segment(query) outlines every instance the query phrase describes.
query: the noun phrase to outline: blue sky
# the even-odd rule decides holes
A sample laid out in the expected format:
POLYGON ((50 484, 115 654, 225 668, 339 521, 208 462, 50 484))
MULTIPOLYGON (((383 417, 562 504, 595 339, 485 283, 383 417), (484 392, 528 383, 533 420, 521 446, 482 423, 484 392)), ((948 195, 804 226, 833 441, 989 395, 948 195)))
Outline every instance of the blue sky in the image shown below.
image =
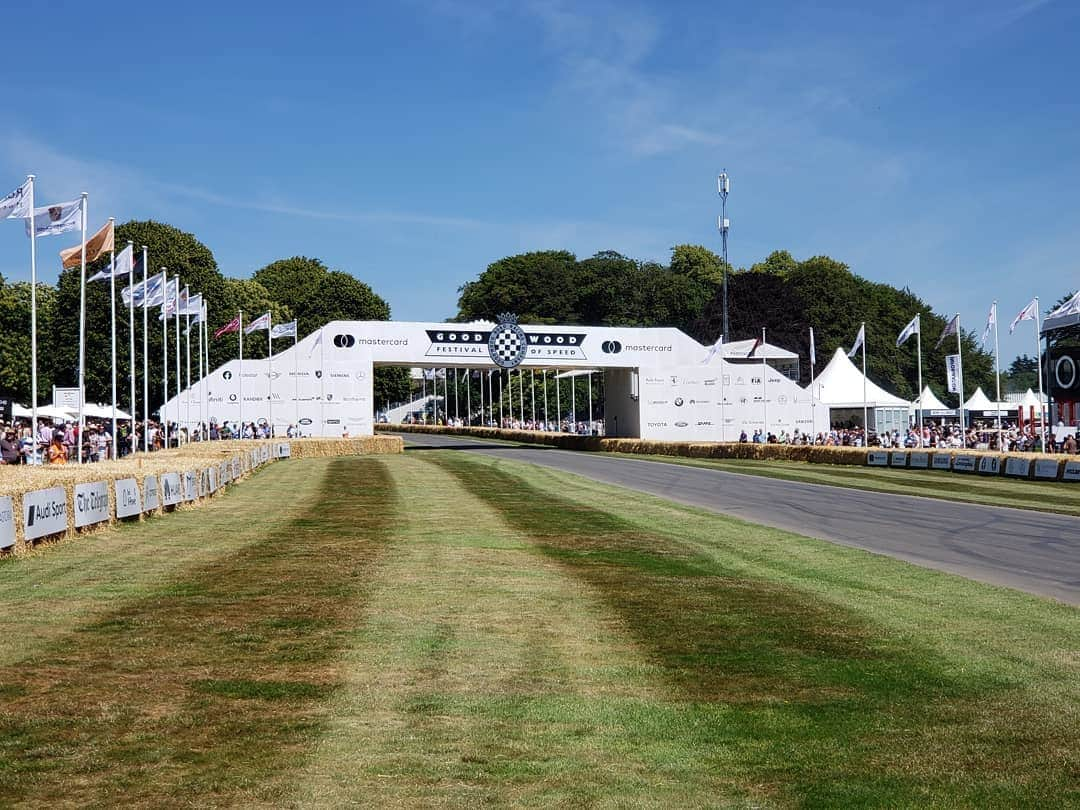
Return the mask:
MULTIPOLYGON (((671 245, 688 242, 719 248, 715 174, 725 167, 732 177, 730 258, 743 267, 782 247, 798 257, 829 254, 870 279, 909 287, 941 313, 960 311, 965 328, 981 332, 990 300, 1000 300, 1003 362, 1035 348, 1029 323, 1007 337, 1007 322, 1037 293, 1047 304, 1080 285, 1080 48, 1080 5, 1062 0, 990 0, 941 3, 754 3, 407 0, 381 4, 251 4, 53 3, 48 14, 26 2, 5 8, 5 77, 0 132, 0 185, 4 193, 34 171, 41 205, 90 193, 91 227, 111 217, 163 220, 195 234, 211 248, 225 274, 243 277, 276 258, 309 254, 358 276, 389 301, 397 320, 441 320, 456 313, 457 288, 502 255, 562 247, 584 256, 609 248, 639 259, 667 260, 671 245)), ((18 225, 0 228, 0 273, 12 279, 28 278, 28 248, 18 225)), ((60 267, 55 252, 78 239, 41 240, 41 277, 53 282, 60 267)))

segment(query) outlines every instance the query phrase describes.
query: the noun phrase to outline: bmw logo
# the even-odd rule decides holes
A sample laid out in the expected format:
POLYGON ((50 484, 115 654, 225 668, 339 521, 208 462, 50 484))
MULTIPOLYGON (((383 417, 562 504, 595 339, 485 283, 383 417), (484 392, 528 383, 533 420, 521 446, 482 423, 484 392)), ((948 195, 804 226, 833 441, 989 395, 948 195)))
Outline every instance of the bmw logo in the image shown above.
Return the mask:
POLYGON ((684 400, 680 397, 676 397, 674 401, 675 405, 680 407, 684 404, 684 400))

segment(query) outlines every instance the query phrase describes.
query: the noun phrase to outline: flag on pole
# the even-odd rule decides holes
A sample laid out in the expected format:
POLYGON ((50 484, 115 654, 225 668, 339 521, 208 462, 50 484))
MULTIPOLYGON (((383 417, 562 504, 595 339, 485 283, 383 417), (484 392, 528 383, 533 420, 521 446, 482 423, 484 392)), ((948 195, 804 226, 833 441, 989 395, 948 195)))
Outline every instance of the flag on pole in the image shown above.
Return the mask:
POLYGON ((185 288, 186 299, 182 299, 180 306, 179 314, 183 315, 198 316, 202 309, 203 305, 203 301, 201 293, 190 295, 185 288))
POLYGON ((271 313, 268 311, 252 321, 244 328, 244 333, 249 334, 254 331, 270 329, 271 323, 271 313))
POLYGON ((162 287, 164 280, 163 274, 158 274, 147 279, 145 285, 141 282, 122 289, 121 296, 125 305, 129 305, 134 297, 134 306, 157 306, 161 304, 162 287))
MULTIPOLYGON (((97 273, 88 279, 88 281, 95 281, 108 279, 111 277, 118 277, 128 276, 130 272, 134 272, 133 250, 133 246, 129 244, 120 253, 116 255, 111 272, 109 267, 107 266, 97 273)), ((128 303, 126 298, 124 303, 128 303)))
MULTIPOLYGON (((107 253, 115 249, 115 235, 114 222, 110 221, 86 241, 86 262, 96 261, 107 253)), ((72 269, 81 265, 82 251, 82 244, 62 250, 60 254, 63 269, 72 269)), ((104 278, 110 277, 105 273, 104 278)))
POLYGON ((852 358, 864 344, 865 338, 865 326, 861 325, 856 337, 854 344, 848 353, 848 357, 852 358))
POLYGON ((1010 326, 1010 334, 1012 334, 1020 321, 1027 320, 1035 320, 1037 313, 1037 298, 1033 298, 1031 302, 1014 318, 1010 326))
POLYGON ((309 351, 308 357, 310 358, 317 348, 321 347, 323 336, 323 331, 320 329, 316 339, 313 343, 309 351))
POLYGON ((981 339, 981 346, 984 346, 991 333, 991 331, 996 322, 997 314, 996 301, 991 306, 983 333, 981 339))
POLYGON ((747 358, 753 357, 758 348, 760 348, 763 343, 763 338, 756 338, 748 354, 747 353, 747 358))
POLYGON ((815 340, 813 327, 809 327, 810 342, 809 347, 809 358, 811 366, 816 365, 816 361, 815 340))
MULTIPOLYGON (((174 276, 168 280, 164 289, 162 299, 159 305, 162 309, 159 319, 163 320, 174 315, 181 300, 180 280, 178 276, 174 276)), ((147 304, 151 306, 156 304, 147 304)))
POLYGON ((947 324, 939 339, 935 345, 935 350, 941 346, 947 336, 957 335, 959 327, 959 314, 956 314, 947 324))
MULTIPOLYGON (((82 203, 82 199, 39 208, 35 208, 32 221, 34 232, 37 237, 56 235, 82 228, 82 203)), ((26 229, 27 236, 31 236, 31 220, 27 216, 26 229)))
MULTIPOLYGON (((190 333, 191 328, 195 327, 202 322, 205 316, 205 304, 200 303, 200 307, 198 311, 192 315, 189 325, 185 330, 185 334, 190 333)), ((201 299, 201 295, 195 296, 201 299)))
POLYGON ((920 325, 920 315, 918 313, 904 328, 898 336, 896 344, 897 348, 901 347, 913 334, 921 334, 920 325))
POLYGON ((214 333, 214 339, 218 338, 226 334, 240 331, 240 317, 239 315, 214 333))
POLYGON ((1077 292, 1067 301, 1047 315, 1042 325, 1043 333, 1059 328, 1075 324, 1080 318, 1080 292, 1077 292))
POLYGON ((708 364, 716 354, 721 351, 723 344, 723 335, 721 335, 714 344, 711 345, 706 356, 702 362, 702 364, 708 364))
POLYGON ((282 338, 290 336, 297 337, 297 320, 292 321, 287 323, 274 325, 271 330, 270 336, 274 339, 282 338))
POLYGON ((31 182, 28 178, 22 185, 0 200, 0 219, 9 218, 27 218, 31 217, 30 206, 30 190, 31 182))

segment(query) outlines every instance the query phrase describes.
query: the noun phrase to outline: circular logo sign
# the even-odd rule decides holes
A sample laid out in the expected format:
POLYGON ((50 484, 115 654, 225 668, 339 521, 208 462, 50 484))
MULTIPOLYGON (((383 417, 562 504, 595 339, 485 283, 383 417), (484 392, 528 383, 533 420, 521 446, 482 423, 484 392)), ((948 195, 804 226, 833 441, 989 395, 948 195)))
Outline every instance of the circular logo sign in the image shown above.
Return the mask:
POLYGON ((515 322, 504 322, 495 326, 491 331, 488 343, 489 354, 493 362, 499 367, 509 369, 516 367, 524 360, 527 350, 527 337, 523 331, 515 322))
POLYGON ((1071 389, 1077 381, 1077 370, 1076 365, 1072 358, 1068 356, 1063 356, 1056 361, 1055 368, 1055 376, 1059 388, 1066 390, 1071 389))

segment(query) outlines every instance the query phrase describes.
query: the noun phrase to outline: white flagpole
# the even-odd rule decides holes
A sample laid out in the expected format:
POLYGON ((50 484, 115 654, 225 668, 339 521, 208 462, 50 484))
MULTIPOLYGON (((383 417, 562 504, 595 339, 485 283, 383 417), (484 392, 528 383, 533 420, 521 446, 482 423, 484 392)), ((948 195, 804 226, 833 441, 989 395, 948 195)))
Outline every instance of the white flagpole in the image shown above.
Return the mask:
POLYGON ((767 358, 764 353, 765 339, 765 329, 763 326, 761 340, 763 353, 762 358, 763 367, 762 370, 762 392, 763 414, 763 429, 764 433, 763 440, 766 444, 768 440, 767 403, 767 358))
POLYGON ((205 320, 205 303, 200 308, 198 327, 198 361, 197 366, 198 380, 200 384, 200 397, 198 405, 199 421, 199 428, 200 440, 203 440, 202 430, 206 422, 204 410, 204 394, 206 386, 204 377, 203 350, 203 323, 205 320))
MULTIPOLYGON (((963 371, 960 316, 958 312, 956 315, 957 333, 957 348, 959 370, 958 368, 959 386, 960 410, 961 424, 962 430, 966 430, 966 421, 964 407, 964 394, 963 371)), ((921 388, 920 391, 920 400, 919 405, 921 414, 921 388)))
MULTIPOLYGON (((116 331, 115 280, 115 246, 110 252, 110 300, 111 322, 111 377, 112 399, 112 443, 111 454, 114 461, 118 456, 117 439, 117 420, 116 416, 117 402, 117 354, 116 331)), ((109 223, 114 224, 115 218, 109 217, 109 223)))
POLYGON ((1042 355, 1039 301, 1038 296, 1034 298, 1035 304, 1035 315, 1036 327, 1035 331, 1036 343, 1036 355, 1038 375, 1040 410, 1042 425, 1041 436, 1042 434, 1042 452, 1047 453, 1047 415, 1044 400, 1042 366, 1042 355))
POLYGON ((455 408, 455 421, 459 420, 459 393, 460 381, 459 368, 455 366, 455 396, 454 400, 455 408))
MULTIPOLYGON (((995 367, 996 389, 996 399, 999 404, 1001 400, 1000 381, 999 353, 998 336, 998 324, 997 301, 995 300, 992 305, 994 312, 994 347, 995 367)), ((1001 411, 999 406, 997 412, 998 444, 999 451, 1002 447, 1001 440, 1001 411)))
MULTIPOLYGON (((37 336, 36 275, 36 225, 34 219, 34 185, 35 175, 28 175, 29 189, 31 255, 31 377, 32 445, 36 453, 39 445, 37 407, 37 336)), ((44 448, 40 453, 39 461, 44 462, 44 448)))
POLYGON ((863 398, 864 424, 863 447, 867 447, 869 439, 868 411, 867 400, 866 370, 867 366, 866 359, 866 345, 865 322, 861 322, 861 333, 863 337, 862 346, 863 398))
POLYGON ((269 362, 268 381, 268 414, 269 430, 272 437, 274 435, 273 412, 272 414, 273 400, 273 360, 272 337, 272 316, 268 311, 268 321, 267 325, 268 343, 269 362))
MULTIPOLYGON (((79 411, 78 464, 83 464, 83 449, 85 426, 84 401, 85 397, 85 304, 87 205, 88 194, 84 191, 81 195, 81 235, 82 239, 81 252, 80 301, 78 386, 80 394, 79 411)), ((30 228, 34 229, 35 225, 32 219, 30 228)))
POLYGON ((244 401, 243 394, 243 327, 242 308, 239 312, 239 328, 238 332, 239 338, 239 362, 240 366, 239 373, 240 424, 240 438, 244 438, 245 428, 243 406, 244 401))
POLYGON ((471 427, 471 420, 472 416, 471 405, 471 368, 465 368, 466 388, 467 427, 471 427))
POLYGON ((299 419, 299 388, 298 381, 299 377, 298 372, 298 352, 297 348, 298 340, 298 320, 297 318, 294 333, 294 426, 298 435, 300 430, 299 419))
POLYGON ((185 312, 185 340, 187 395, 186 417, 190 442, 192 426, 191 417, 191 360, 190 351, 191 347, 190 334, 190 327, 191 325, 189 312, 185 312))
POLYGON ((589 414, 588 417, 588 434, 592 436, 593 410, 592 373, 591 370, 587 376, 588 388, 589 414))
POLYGON ((571 381, 571 406, 570 410, 571 420, 571 433, 576 433, 576 427, 578 420, 578 416, 576 408, 576 375, 570 377, 571 381))
POLYGON ((180 445, 180 434, 179 430, 180 416, 180 397, 182 381, 181 373, 180 332, 180 297, 179 280, 178 278, 177 296, 174 308, 175 338, 175 355, 177 410, 177 422, 176 437, 178 448, 180 445))
POLYGON ((811 397, 812 417, 811 430, 816 434, 816 399, 814 393, 816 348, 814 345, 814 336, 813 327, 810 327, 810 337, 812 350, 809 356, 811 373, 810 390, 811 397))
POLYGON ((511 372, 508 368, 506 371, 506 377, 508 397, 508 416, 511 423, 513 418, 512 383, 511 372))
MULTIPOLYGON (((206 377, 210 374, 211 370, 210 366, 209 347, 210 338, 208 329, 209 319, 209 313, 208 304, 204 301, 204 310, 203 319, 201 324, 202 332, 202 348, 204 355, 204 367, 206 377)), ((207 426, 207 438, 209 438, 209 419, 210 415, 209 410, 208 390, 204 380, 202 387, 203 406, 205 413, 205 422, 207 426)))
MULTIPOLYGON (((168 449, 168 440, 169 436, 168 425, 165 410, 165 404, 168 400, 168 354, 167 350, 168 328, 168 317, 162 317, 162 334, 163 340, 162 344, 163 356, 163 402, 159 412, 159 418, 163 432, 163 449, 168 449)), ((168 293, 168 278, 166 268, 162 267, 162 310, 162 315, 165 316, 168 293)))
POLYGON ((129 300, 129 364, 130 386, 130 431, 129 440, 131 444, 131 451, 133 455, 137 451, 136 440, 136 399, 135 366, 134 297, 134 264, 133 241, 129 240, 127 244, 131 255, 131 262, 129 266, 129 288, 132 294, 129 300))
POLYGON ((530 373, 531 413, 534 430, 536 425, 536 414, 535 391, 535 370, 531 368, 530 373))
POLYGON ((919 435, 919 447, 923 447, 923 432, 922 395, 923 388, 921 362, 921 313, 917 313, 916 317, 917 327, 916 333, 917 337, 917 357, 918 379, 918 407, 917 416, 919 435))
POLYGON ((519 383, 519 412, 520 422, 524 424, 524 408, 523 385, 523 372, 519 367, 518 371, 519 383))
POLYGON ((554 376, 556 385, 557 423, 557 432, 562 432, 561 417, 561 407, 560 384, 559 369, 554 369, 555 374, 554 376))
POLYGON ((544 414, 545 428, 547 428, 550 420, 548 415, 549 411, 548 409, 547 386, 547 369, 542 369, 542 383, 544 406, 543 410, 544 414))
POLYGON ((147 246, 142 245, 143 267, 143 297, 142 301, 143 317, 143 396, 144 402, 143 439, 143 451, 148 453, 149 395, 148 333, 148 308, 147 301, 148 263, 147 246))

